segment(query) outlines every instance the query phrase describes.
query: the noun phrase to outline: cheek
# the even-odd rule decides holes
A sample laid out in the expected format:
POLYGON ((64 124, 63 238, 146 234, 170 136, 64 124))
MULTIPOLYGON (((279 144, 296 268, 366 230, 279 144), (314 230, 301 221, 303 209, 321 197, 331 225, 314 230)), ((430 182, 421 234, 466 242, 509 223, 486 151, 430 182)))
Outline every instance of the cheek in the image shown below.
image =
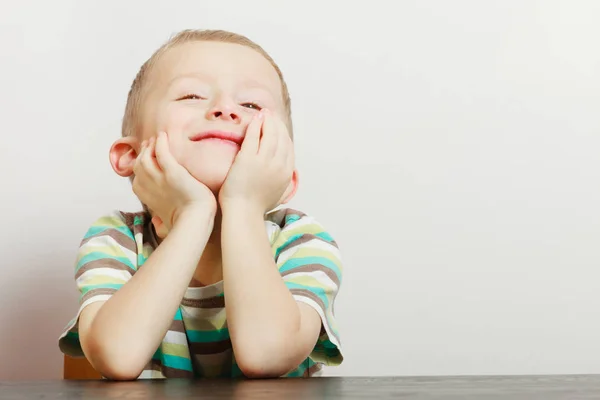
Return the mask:
POLYGON ((191 126, 194 119, 192 113, 184 108, 180 107, 167 107, 156 114, 156 131, 164 131, 168 134, 170 151, 177 160, 181 162, 184 155, 184 146, 187 142, 191 126))

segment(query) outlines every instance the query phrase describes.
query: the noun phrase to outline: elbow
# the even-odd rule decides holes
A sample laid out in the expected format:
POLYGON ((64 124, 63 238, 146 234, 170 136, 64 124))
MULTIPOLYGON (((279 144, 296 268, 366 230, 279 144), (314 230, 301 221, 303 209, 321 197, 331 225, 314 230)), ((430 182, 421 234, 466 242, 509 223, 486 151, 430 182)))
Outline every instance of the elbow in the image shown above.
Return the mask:
POLYGON ((283 343, 271 342, 264 343, 264 342, 252 344, 248 343, 244 346, 238 346, 235 356, 237 365, 244 376, 251 379, 260 379, 277 378, 283 376, 295 368, 300 361, 295 365, 294 357, 290 352, 291 349, 283 343))
POLYGON ((143 369, 132 367, 116 362, 112 363, 108 364, 99 369, 99 371, 105 379, 116 381, 132 381, 137 379, 140 375, 143 369))
POLYGON ((243 375, 247 378, 252 379, 261 379, 278 378, 286 374, 290 370, 286 368, 278 368, 271 363, 267 361, 255 360, 246 360, 244 361, 238 362, 238 366, 243 375))
POLYGON ((141 357, 137 357, 130 352, 125 351, 121 351, 113 346, 109 345, 103 345, 91 342, 85 352, 90 363, 104 378, 115 381, 130 381, 135 380, 140 376, 144 369, 145 363, 141 362, 141 357))

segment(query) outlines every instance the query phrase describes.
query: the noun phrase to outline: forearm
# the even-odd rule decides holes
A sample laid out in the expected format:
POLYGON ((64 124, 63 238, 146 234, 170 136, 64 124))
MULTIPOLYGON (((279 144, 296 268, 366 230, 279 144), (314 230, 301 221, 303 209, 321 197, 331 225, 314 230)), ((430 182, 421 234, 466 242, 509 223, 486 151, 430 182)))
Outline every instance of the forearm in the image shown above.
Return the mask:
POLYGON ((182 215, 167 237, 129 281, 122 287, 101 307, 91 323, 86 339, 90 360, 98 369, 115 370, 115 365, 127 374, 135 375, 136 371, 140 372, 153 355, 170 326, 174 315, 188 286, 212 230, 213 221, 208 213, 191 213, 182 215))
POLYGON ((278 272, 265 231, 263 215, 239 208, 223 209, 222 234, 223 273, 229 330, 237 360, 251 365, 268 366, 268 370, 263 371, 267 375, 275 375, 282 374, 298 365, 306 355, 296 344, 304 342, 296 337, 300 334, 302 321, 300 309, 278 272), (269 362, 263 362, 267 357, 269 362))

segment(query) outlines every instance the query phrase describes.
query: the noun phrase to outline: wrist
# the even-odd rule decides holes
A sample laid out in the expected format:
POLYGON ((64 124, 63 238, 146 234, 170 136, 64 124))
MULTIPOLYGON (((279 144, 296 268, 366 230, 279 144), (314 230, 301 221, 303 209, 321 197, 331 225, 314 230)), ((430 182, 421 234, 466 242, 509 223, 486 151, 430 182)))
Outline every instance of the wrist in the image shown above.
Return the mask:
POLYGON ((258 218, 263 219, 266 213, 264 208, 250 202, 241 200, 234 200, 221 203, 221 211, 224 218, 229 216, 233 216, 238 217, 243 216, 246 218, 258 218))
POLYGON ((173 215, 173 227, 181 225, 197 225, 201 226, 210 225, 210 229, 212 229, 214 222, 216 211, 213 210, 202 205, 191 205, 189 206, 183 207, 175 211, 173 215))

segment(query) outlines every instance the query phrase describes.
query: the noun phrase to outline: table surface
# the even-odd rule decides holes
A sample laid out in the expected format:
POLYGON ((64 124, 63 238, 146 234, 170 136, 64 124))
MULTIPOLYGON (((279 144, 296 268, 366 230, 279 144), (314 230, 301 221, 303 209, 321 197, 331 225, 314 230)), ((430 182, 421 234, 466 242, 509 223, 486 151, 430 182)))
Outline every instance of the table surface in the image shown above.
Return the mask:
POLYGON ((78 399, 274 399, 282 400, 293 399, 418 399, 422 400, 433 399, 497 399, 549 400, 562 399, 600 399, 600 375, 571 375, 567 376, 494 376, 472 377, 383 377, 363 378, 357 377, 291 378, 275 380, 208 380, 200 381, 178 380, 151 380, 127 382, 92 381, 68 381, 64 380, 32 382, 0 382, 0 399, 5 400, 59 399, 63 400, 78 399))

